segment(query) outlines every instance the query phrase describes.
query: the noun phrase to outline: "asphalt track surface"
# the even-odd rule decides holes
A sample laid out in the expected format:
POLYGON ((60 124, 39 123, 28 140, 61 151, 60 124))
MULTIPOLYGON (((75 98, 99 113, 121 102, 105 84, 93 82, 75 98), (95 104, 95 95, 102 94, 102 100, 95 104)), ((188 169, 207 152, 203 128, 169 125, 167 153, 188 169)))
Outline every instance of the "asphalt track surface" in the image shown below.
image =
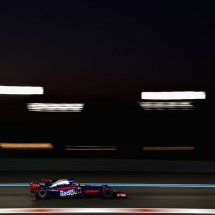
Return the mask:
POLYGON ((135 172, 1 172, 0 183, 0 208, 81 208, 167 208, 204 209, 215 209, 215 174, 203 173, 157 173, 135 172), (128 199, 111 199, 109 200, 97 198, 89 199, 62 199, 36 200, 35 195, 31 193, 28 186, 20 186, 19 183, 26 184, 31 181, 41 181, 42 178, 49 178, 53 179, 64 178, 68 178, 73 177, 77 182, 82 183, 112 184, 113 183, 120 185, 112 188, 119 190, 124 191, 128 194, 128 199), (134 184, 144 184, 147 186, 125 186, 124 183, 134 184), (163 188, 164 184, 170 185, 163 188), (192 187, 192 184, 197 186, 192 187))

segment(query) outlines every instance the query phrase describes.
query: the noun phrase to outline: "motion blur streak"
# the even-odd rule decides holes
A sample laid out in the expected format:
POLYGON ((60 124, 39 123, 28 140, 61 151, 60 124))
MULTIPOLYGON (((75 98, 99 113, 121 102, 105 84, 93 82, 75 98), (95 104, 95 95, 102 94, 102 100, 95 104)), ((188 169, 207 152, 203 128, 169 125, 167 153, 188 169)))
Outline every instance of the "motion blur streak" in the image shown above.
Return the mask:
POLYGON ((6 208, 4 209, 0 209, 0 213, 2 214, 7 213, 177 213, 196 214, 215 214, 215 209, 197 209, 187 208, 180 209, 182 208, 6 208))
POLYGON ((43 87, 39 87, 23 86, 0 86, 0 94, 6 94, 23 95, 40 95, 44 93, 44 91, 43 87))
POLYGON ((146 151, 193 151, 195 147, 162 147, 158 146, 160 147, 144 147, 143 150, 146 151))
POLYGON ((81 112, 83 108, 84 104, 82 103, 28 103, 27 106, 28 110, 31 111, 48 112, 81 112))
POLYGON ((116 150, 116 146, 78 146, 70 145, 66 145, 66 148, 64 149, 69 150, 91 150, 91 151, 95 150, 104 151, 111 150, 113 150, 111 151, 116 150))
POLYGON ((102 151, 100 150, 105 151, 112 151, 117 149, 111 148, 92 148, 94 149, 90 148, 66 148, 66 150, 75 150, 80 151, 81 150, 86 151, 84 150, 97 151, 95 150, 102 151))
POLYGON ((194 109, 194 106, 190 103, 192 102, 139 102, 139 105, 143 108, 147 110, 160 109, 175 109, 190 110, 194 109))
POLYGON ((201 91, 197 92, 198 91, 186 91, 182 92, 142 92, 141 94, 141 98, 147 100, 188 100, 205 99, 206 97, 206 93, 201 91))
POLYGON ((53 147, 54 146, 50 143, 0 143, 0 148, 7 149, 52 149, 53 147))

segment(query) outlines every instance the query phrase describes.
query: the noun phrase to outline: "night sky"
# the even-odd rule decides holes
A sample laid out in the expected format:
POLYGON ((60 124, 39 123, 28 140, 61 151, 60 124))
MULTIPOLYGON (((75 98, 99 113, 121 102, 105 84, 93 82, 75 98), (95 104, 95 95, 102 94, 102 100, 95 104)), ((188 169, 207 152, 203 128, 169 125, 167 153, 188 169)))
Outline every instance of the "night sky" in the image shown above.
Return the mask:
POLYGON ((78 98, 126 97, 139 99, 142 91, 206 90, 215 90, 215 13, 213 1, 182 0, 63 0, 0 0, 0 85, 13 85, 44 86, 46 96, 78 98))

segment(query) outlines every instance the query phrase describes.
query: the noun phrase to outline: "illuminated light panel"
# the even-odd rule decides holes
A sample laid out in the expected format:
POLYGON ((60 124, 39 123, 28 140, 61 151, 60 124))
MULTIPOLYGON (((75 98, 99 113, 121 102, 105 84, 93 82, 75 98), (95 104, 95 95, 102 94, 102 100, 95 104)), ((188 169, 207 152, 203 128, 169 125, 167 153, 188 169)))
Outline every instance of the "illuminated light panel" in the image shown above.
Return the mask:
POLYGON ((81 112, 84 106, 84 103, 29 103, 28 102, 27 107, 29 111, 46 112, 81 112))
POLYGON ((143 150, 146 151, 193 151, 194 149, 194 147, 163 147, 157 146, 159 147, 144 147, 143 150))
POLYGON ((190 103, 192 102, 139 102, 139 105, 145 109, 147 110, 151 110, 156 109, 156 110, 169 109, 177 110, 180 109, 189 110, 194 109, 194 106, 190 103))
POLYGON ((188 100, 205 99, 206 97, 206 93, 202 91, 181 91, 183 92, 177 91, 179 92, 142 92, 141 95, 141 99, 150 100, 188 100))
POLYGON ((50 143, 0 143, 0 148, 5 149, 52 149, 53 147, 54 146, 50 143))
POLYGON ((13 95, 40 95, 44 93, 44 91, 43 87, 24 86, 0 86, 0 94, 8 95, 6 94, 13 95))
POLYGON ((90 150, 92 151, 97 150, 101 150, 99 151, 103 150, 105 151, 112 150, 116 150, 116 147, 112 146, 107 147, 99 146, 66 146, 66 150, 90 150))
POLYGON ((4 214, 8 213, 12 214, 35 213, 68 213, 72 214, 79 213, 85 214, 89 213, 122 213, 132 214, 135 213, 143 213, 147 214, 151 213, 158 214, 206 214, 215 214, 215 209, 209 209, 189 208, 1 208, 0 210, 0 214, 4 214))

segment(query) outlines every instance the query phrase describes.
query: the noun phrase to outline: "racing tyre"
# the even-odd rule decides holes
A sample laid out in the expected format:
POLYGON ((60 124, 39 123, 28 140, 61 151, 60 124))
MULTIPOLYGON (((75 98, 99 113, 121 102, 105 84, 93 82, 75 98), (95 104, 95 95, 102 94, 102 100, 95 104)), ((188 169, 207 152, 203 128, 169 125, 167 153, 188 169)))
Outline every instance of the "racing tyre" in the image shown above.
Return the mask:
POLYGON ((47 199, 48 197, 48 190, 44 188, 41 188, 37 190, 36 194, 36 198, 39 199, 44 200, 42 199, 47 199))
POLYGON ((109 187, 106 187, 102 188, 102 193, 101 191, 102 195, 102 198, 109 199, 113 198, 113 189, 109 187))

